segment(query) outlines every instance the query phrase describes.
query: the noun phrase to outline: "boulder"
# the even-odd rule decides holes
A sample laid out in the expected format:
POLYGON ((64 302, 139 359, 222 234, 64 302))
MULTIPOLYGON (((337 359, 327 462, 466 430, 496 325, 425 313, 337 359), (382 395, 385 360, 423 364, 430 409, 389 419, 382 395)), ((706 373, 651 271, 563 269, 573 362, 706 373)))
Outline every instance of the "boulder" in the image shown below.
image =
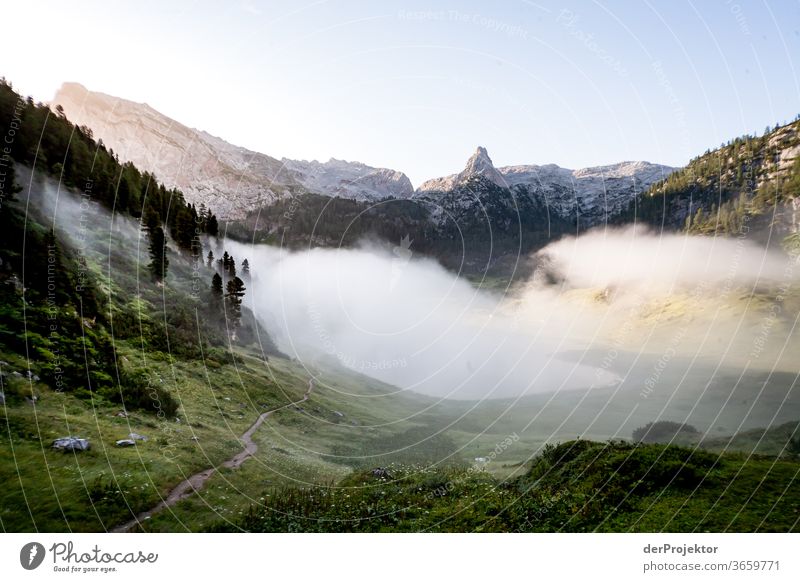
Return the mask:
POLYGON ((149 437, 133 432, 127 436, 131 439, 135 441, 147 441, 149 437))
POLYGON ((72 451, 85 451, 90 449, 90 443, 88 439, 86 439, 68 436, 69 437, 62 437, 54 440, 52 446, 53 449, 65 451, 65 452, 72 451))
POLYGON ((128 447, 133 446, 137 443, 132 439, 122 439, 116 441, 116 446, 121 447, 128 447))
POLYGON ((377 478, 384 479, 391 479, 393 475, 385 468, 379 467, 372 470, 372 475, 377 478))

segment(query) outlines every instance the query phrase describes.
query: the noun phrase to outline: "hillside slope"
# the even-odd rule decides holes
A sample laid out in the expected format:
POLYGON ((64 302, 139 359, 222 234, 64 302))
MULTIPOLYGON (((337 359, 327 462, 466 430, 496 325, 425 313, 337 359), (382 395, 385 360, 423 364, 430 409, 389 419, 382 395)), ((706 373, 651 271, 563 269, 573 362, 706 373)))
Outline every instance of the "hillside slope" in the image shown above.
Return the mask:
POLYGON ((779 243, 797 232, 800 225, 798 198, 800 194, 800 119, 771 129, 760 136, 741 136, 692 160, 687 166, 654 184, 618 218, 617 222, 643 221, 660 228, 685 229, 694 234, 716 234, 737 235, 746 234, 752 230, 762 231, 761 238, 779 243))

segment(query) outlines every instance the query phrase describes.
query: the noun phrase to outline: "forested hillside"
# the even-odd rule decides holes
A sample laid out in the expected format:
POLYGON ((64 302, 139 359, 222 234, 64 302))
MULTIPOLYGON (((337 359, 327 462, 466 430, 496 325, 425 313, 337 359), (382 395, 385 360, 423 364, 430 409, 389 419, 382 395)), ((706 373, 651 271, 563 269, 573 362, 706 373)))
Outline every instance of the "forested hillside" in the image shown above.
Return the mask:
POLYGON ((616 219, 617 224, 635 220, 670 229, 684 229, 693 234, 706 234, 734 235, 754 229, 771 231, 773 241, 793 244, 798 226, 796 201, 800 193, 800 120, 766 129, 762 136, 741 136, 690 161, 687 166, 654 185, 624 213, 616 219))
MULTIPOLYGON (((116 342, 136 341, 144 352, 160 358, 199 358, 208 347, 227 345, 230 336, 245 344, 256 340, 257 325, 252 317, 239 315, 244 284, 228 265, 211 265, 203 253, 201 236, 217 234, 217 218, 209 211, 188 205, 179 191, 166 189, 150 174, 140 172, 131 164, 121 164, 112 152, 93 140, 90 130, 75 126, 59 112, 20 96, 5 80, 0 81, 0 131, 5 137, 2 160, 2 206, 0 210, 0 350, 7 359, 20 358, 14 369, 25 368, 29 382, 4 382, 3 399, 36 398, 38 384, 86 398, 104 398, 129 408, 174 415, 179 405, 169 391, 148 377, 146 370, 130 366, 116 356, 116 342), (232 285, 225 296, 217 298, 211 284, 215 266, 232 285)), ((273 349, 267 335, 263 334, 268 349, 273 349)))

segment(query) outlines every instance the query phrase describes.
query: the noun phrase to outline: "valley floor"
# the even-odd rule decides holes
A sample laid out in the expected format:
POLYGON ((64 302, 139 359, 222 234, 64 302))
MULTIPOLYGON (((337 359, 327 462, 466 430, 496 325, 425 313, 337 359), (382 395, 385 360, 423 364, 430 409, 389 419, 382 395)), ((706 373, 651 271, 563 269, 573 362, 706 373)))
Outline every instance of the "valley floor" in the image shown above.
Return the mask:
MULTIPOLYGON (((178 396, 182 407, 175 419, 134 412, 121 417, 120 408, 99 398, 88 402, 12 374, 24 368, 21 359, 5 355, 4 376, 8 397, 3 409, 0 472, 0 525, 4 531, 110 531, 159 504, 179 482, 200 471, 217 468, 199 490, 143 519, 134 531, 796 531, 800 517, 799 462, 787 457, 712 452, 673 446, 573 440, 557 446, 543 444, 547 436, 524 430, 509 433, 493 432, 485 414, 496 415, 496 402, 483 411, 400 391, 358 375, 331 368, 312 368, 275 356, 265 362, 255 353, 242 351, 229 361, 148 361, 149 369, 178 396), (264 411, 274 410, 252 434, 254 456, 233 467, 223 463, 244 450, 240 437, 264 411), (69 435, 90 439, 89 451, 64 453, 50 449, 53 439, 69 435), (132 432, 148 438, 129 448, 114 445, 132 432), (35 402, 20 396, 26 388, 38 397, 35 402), (315 390, 302 402, 312 377, 315 390)), ((117 347, 121 356, 136 364, 137 350, 122 343, 117 347)), ((717 442, 717 450, 731 449, 717 442)))

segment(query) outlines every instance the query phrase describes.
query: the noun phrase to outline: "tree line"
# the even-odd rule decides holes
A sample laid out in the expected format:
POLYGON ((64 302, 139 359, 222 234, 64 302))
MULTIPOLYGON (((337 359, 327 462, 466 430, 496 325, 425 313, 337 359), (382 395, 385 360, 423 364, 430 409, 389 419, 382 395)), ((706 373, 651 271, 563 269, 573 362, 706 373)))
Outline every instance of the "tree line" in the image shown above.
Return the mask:
POLYGON ((54 177, 63 185, 80 191, 113 212, 126 214, 138 219, 149 237, 151 258, 149 269, 156 282, 165 279, 168 267, 166 231, 170 234, 178 249, 198 257, 202 256, 200 235, 218 236, 218 218, 202 204, 199 209, 187 202, 180 190, 166 188, 152 173, 139 171, 131 162, 121 162, 113 149, 107 149, 101 140, 95 141, 91 130, 84 126, 78 126, 69 121, 60 105, 53 110, 43 103, 35 103, 31 97, 22 98, 4 78, 0 78, 0 131, 3 136, 0 179, 2 202, 9 201, 18 190, 14 183, 14 162, 23 164, 54 177))

